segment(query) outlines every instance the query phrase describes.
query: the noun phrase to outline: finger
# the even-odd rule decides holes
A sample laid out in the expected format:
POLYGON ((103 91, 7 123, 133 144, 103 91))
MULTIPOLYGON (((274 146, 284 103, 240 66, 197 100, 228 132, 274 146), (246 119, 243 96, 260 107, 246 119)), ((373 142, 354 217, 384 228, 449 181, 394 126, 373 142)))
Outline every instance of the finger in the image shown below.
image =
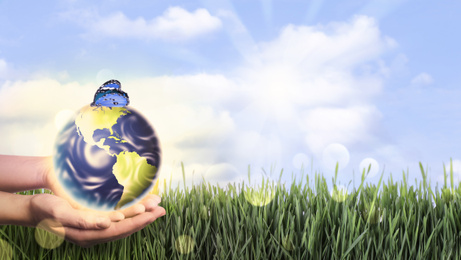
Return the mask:
POLYGON ((111 223, 111 218, 108 217, 108 214, 103 214, 86 210, 78 210, 73 208, 70 206, 66 208, 62 208, 58 209, 55 215, 57 220, 65 227, 71 227, 81 229, 104 229, 110 227, 111 223))
POLYGON ((149 194, 145 196, 141 201, 141 202, 147 200, 151 199, 152 200, 157 201, 159 203, 161 202, 161 198, 157 195, 153 194, 149 194))
POLYGON ((147 196, 142 199, 139 203, 132 206, 128 208, 117 211, 123 214, 124 218, 131 218, 146 211, 151 211, 160 203, 161 199, 159 196, 152 194, 148 194, 147 196))
POLYGON ((161 201, 161 199, 159 196, 152 194, 150 194, 144 198, 141 202, 144 206, 145 207, 145 211, 151 211, 155 209, 161 201))
POLYGON ((150 212, 145 212, 130 218, 125 219, 115 223, 112 223, 110 227, 106 229, 102 230, 85 230, 67 227, 66 230, 66 239, 71 242, 83 246, 91 246, 95 244, 107 242, 117 240, 128 236, 140 230, 157 219, 165 214, 165 209, 161 207, 157 207, 154 211, 150 212))
POLYGON ((128 208, 117 211, 120 212, 126 217, 124 218, 129 218, 144 212, 146 211, 150 211, 160 203, 161 199, 159 196, 152 194, 148 194, 147 196, 143 198, 140 202, 128 208), (145 207, 135 206, 137 205, 142 205, 145 207))
POLYGON ((145 212, 146 210, 144 205, 139 203, 140 204, 136 204, 125 209, 119 210, 118 212, 124 215, 124 218, 130 218, 134 216, 138 215, 145 212))
POLYGON ((124 219, 125 217, 126 216, 122 213, 118 211, 113 211, 107 212, 101 211, 96 213, 96 211, 91 209, 82 207, 76 208, 71 204, 74 209, 74 210, 81 211, 83 215, 84 214, 97 214, 98 216, 105 217, 109 218, 111 222, 117 222, 124 219))
POLYGON ((159 203, 161 203, 161 197, 157 195, 153 194, 149 194, 151 195, 147 196, 153 199, 159 203))
POLYGON ((158 206, 158 202, 154 200, 150 199, 149 199, 145 201, 144 200, 143 204, 145 208, 146 213, 148 211, 152 211, 158 206))
POLYGON ((78 208, 80 209, 75 209, 84 212, 90 212, 90 214, 96 214, 101 216, 105 216, 109 218, 111 222, 117 222, 124 219, 125 217, 126 216, 122 213, 118 211, 110 211, 106 212, 102 211, 97 211, 87 208, 78 208))
POLYGON ((161 207, 157 207, 154 211, 150 212, 145 212, 134 217, 126 219, 118 223, 114 223, 114 231, 113 236, 105 239, 99 240, 102 242, 106 242, 120 239, 128 236, 142 229, 146 226, 150 224, 160 217, 165 216, 165 209, 161 207))
POLYGON ((118 211, 110 211, 106 212, 102 211, 96 211, 92 209, 82 207, 77 209, 76 210, 84 212, 84 214, 88 213, 91 214, 96 214, 99 216, 104 216, 110 219, 111 222, 117 222, 124 219, 125 217, 126 216, 122 213, 118 211))
POLYGON ((118 211, 114 211, 112 212, 108 212, 107 215, 110 219, 113 222, 117 222, 123 220, 125 217, 126 216, 122 213, 118 211))

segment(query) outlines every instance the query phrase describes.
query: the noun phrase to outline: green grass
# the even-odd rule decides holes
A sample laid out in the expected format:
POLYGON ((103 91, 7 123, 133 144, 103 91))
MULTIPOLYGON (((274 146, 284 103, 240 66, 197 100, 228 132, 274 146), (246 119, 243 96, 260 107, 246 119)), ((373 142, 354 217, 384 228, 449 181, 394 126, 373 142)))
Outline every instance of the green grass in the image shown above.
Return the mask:
MULTIPOLYGON (((314 187, 310 187, 308 174, 301 179, 288 185, 263 180, 259 187, 249 187, 244 183, 221 187, 203 183, 191 187, 173 188, 164 181, 164 192, 161 205, 166 209, 167 214, 144 229, 125 239, 88 248, 82 248, 67 242, 53 250, 41 248, 34 239, 34 227, 0 226, 0 238, 11 245, 15 259, 461 259, 461 227, 460 186, 456 187, 453 181, 453 169, 450 163, 449 173, 451 186, 447 186, 448 173, 444 166, 444 183, 439 192, 437 188, 433 190, 426 180, 427 173, 421 164, 422 181, 412 186, 407 183, 408 173, 403 172, 403 179, 401 183, 394 182, 391 175, 385 184, 382 174, 377 186, 364 183, 366 172, 362 173, 361 185, 341 200, 331 198, 324 176, 314 174, 314 187), (268 204, 265 200, 268 196, 272 199, 268 204)), ((43 191, 37 190, 24 193, 29 195, 43 191)), ((336 182, 337 170, 332 184, 336 182)))

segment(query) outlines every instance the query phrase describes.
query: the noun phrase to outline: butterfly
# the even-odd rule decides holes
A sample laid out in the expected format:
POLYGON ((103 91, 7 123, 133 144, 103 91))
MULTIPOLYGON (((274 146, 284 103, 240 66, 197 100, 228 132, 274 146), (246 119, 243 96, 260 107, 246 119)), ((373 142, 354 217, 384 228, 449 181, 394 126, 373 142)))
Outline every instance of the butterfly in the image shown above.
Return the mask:
POLYGON ((112 79, 102 84, 96 92, 94 97, 94 101, 91 104, 91 106, 96 106, 117 107, 123 107, 129 105, 129 98, 127 93, 121 90, 121 83, 117 80, 112 79))

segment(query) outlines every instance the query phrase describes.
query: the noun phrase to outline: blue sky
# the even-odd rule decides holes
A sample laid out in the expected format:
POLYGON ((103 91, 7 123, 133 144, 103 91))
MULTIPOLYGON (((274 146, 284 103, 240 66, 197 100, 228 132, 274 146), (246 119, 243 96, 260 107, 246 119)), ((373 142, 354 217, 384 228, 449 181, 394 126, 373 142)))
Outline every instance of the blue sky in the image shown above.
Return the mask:
POLYGON ((254 175, 261 175, 261 166, 268 171, 273 164, 277 172, 284 168, 284 180, 291 181, 292 174, 299 175, 301 162, 307 169, 322 172, 330 183, 335 160, 340 162, 339 180, 345 185, 355 176, 357 185, 362 165, 373 161, 377 173, 367 180, 376 184, 383 169, 385 180, 391 172, 395 180, 401 180, 402 170, 409 169, 411 183, 420 178, 418 161, 428 167, 432 184, 440 183, 443 167, 452 157, 457 181, 461 175, 460 130, 461 126, 460 53, 461 39, 457 32, 461 19, 456 13, 461 4, 455 1, 376 0, 328 1, 267 0, 253 1, 138 1, 114 0, 94 2, 70 0, 30 2, 3 0, 0 5, 0 154, 46 155, 51 153, 57 125, 70 109, 74 111, 91 102, 95 90, 106 80, 113 77, 120 80, 125 91, 130 95, 131 103, 149 118, 159 135, 163 151, 162 177, 180 179, 178 164, 183 161, 197 183, 203 175, 208 181, 222 183, 246 179, 247 166, 251 165, 254 175))

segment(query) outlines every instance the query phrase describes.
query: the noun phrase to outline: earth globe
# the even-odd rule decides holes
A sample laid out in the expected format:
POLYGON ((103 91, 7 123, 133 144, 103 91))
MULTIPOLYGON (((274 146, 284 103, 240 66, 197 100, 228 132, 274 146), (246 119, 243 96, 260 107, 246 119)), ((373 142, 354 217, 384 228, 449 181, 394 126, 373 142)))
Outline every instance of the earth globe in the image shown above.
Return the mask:
POLYGON ((154 185, 161 159, 161 153, 157 136, 154 130, 147 120, 137 111, 129 106, 128 94, 121 90, 121 83, 116 80, 110 80, 102 85, 95 94, 93 102, 77 111, 73 116, 58 133, 54 147, 53 161, 55 174, 59 183, 70 198, 82 206, 88 208, 101 211, 111 211, 125 208, 137 202, 147 195, 154 185))

